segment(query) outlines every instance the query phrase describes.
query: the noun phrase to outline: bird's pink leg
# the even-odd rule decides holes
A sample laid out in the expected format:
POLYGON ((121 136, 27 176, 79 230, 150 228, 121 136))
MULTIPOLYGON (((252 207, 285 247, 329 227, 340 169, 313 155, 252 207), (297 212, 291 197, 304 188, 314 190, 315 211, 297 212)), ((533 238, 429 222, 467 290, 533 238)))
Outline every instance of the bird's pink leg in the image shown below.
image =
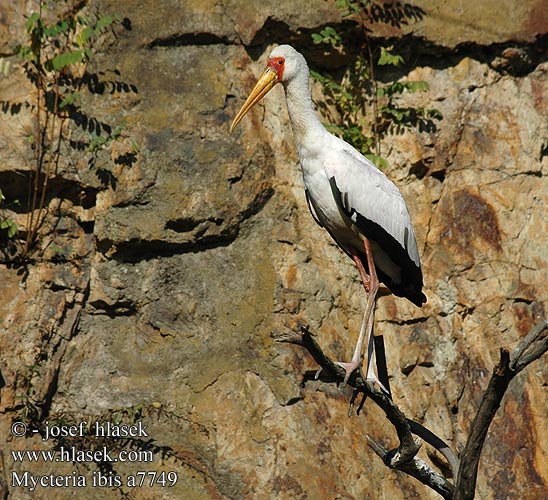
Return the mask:
POLYGON ((373 367, 374 355, 374 347, 372 334, 374 321, 374 313, 376 296, 379 286, 379 282, 376 272, 369 240, 363 236, 363 240, 369 271, 369 277, 367 274, 358 256, 353 253, 352 254, 367 293, 366 305, 358 339, 352 359, 350 363, 337 363, 346 370, 345 383, 346 383, 353 371, 357 369, 360 365, 364 341, 367 337, 368 352, 367 371, 366 379, 372 381, 377 382, 382 386, 374 373, 373 367))
POLYGON ((351 252, 352 258, 357 268, 361 278, 363 285, 365 289, 366 293, 369 293, 369 284, 370 280, 368 275, 359 256, 353 247, 351 247, 351 252))
POLYGON ((365 313, 368 314, 367 339, 366 343, 368 347, 366 379, 368 381, 375 382, 388 394, 390 393, 383 385, 375 374, 374 367, 375 354, 373 333, 374 325, 374 315, 376 303, 376 297, 379 287, 379 283, 374 262, 369 240, 364 237, 363 240, 370 272, 369 287, 370 304, 369 305, 370 311, 365 313))

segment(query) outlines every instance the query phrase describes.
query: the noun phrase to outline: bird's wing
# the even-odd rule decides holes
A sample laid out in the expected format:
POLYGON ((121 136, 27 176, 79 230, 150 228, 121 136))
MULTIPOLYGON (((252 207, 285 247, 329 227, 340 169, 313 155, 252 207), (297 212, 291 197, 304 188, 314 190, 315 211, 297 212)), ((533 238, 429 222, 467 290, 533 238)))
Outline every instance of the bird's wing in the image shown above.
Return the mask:
POLYGON ((313 218, 317 224, 321 227, 325 227, 324 226, 317 214, 317 210, 314 204, 314 201, 310 195, 308 189, 305 188, 305 194, 308 205, 313 218))
POLYGON ((394 249, 398 255, 403 249, 409 259, 420 269, 420 262, 417 244, 407 207, 400 192, 384 173, 379 170, 368 160, 353 148, 341 140, 331 163, 324 166, 330 180, 333 192, 341 209, 347 214, 363 233, 367 237, 376 241, 387 249, 397 242, 401 249, 394 249))

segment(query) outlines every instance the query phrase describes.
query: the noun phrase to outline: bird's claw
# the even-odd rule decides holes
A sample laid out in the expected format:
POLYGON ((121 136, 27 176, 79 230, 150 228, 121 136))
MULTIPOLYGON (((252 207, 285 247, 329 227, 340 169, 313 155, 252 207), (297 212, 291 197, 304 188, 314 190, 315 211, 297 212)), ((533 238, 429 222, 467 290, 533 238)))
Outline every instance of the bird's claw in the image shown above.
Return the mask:
POLYGON ((353 362, 336 362, 336 364, 342 367, 345 371, 345 376, 343 380, 343 386, 346 385, 351 375, 355 370, 359 368, 359 363, 357 362, 351 361, 353 362))
POLYGON ((363 406, 367 397, 366 393, 358 389, 354 389, 350 401, 348 413, 348 417, 351 417, 353 413, 355 402, 359 394, 362 393, 362 398, 358 405, 356 412, 359 416, 359 414, 363 406))
POLYGON ((391 397, 390 393, 374 373, 368 373, 366 378, 365 376, 365 382, 372 387, 376 385, 378 385, 380 389, 386 396, 391 397))
MULTIPOLYGON (((375 374, 372 370, 368 372, 366 377, 364 377, 362 372, 361 375, 365 382, 373 388, 377 385, 384 394, 390 397, 390 392, 383 384, 375 374)), ((345 386, 347 384, 350 377, 355 370, 359 369, 360 365, 358 362, 350 361, 352 362, 336 362, 336 364, 342 367, 345 371, 345 376, 343 380, 342 386, 345 386)), ((320 369, 316 374, 318 377, 320 369)))

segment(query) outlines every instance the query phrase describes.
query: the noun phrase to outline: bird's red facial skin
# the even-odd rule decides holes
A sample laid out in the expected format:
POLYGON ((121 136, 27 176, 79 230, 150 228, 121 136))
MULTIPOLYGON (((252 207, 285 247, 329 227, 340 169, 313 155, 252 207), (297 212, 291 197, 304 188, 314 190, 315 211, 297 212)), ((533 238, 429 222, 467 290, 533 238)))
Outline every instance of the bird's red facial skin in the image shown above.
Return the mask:
POLYGON ((283 75, 284 70, 285 60, 283 57, 273 57, 268 60, 267 66, 275 71, 277 75, 277 81, 281 83, 283 75))

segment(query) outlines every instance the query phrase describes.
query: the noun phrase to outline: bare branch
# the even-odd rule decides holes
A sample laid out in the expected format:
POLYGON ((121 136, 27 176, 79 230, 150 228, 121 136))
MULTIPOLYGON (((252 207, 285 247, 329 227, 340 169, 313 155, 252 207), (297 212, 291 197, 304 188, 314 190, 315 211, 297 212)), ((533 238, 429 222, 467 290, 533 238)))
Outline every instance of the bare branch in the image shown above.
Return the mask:
POLYGON ((286 330, 282 332, 274 332, 270 335, 275 341, 280 342, 290 343, 303 346, 302 335, 298 333, 291 330, 286 330))
MULTIPOLYGON (((441 495, 444 499, 461 500, 473 500, 481 452, 490 424, 512 379, 527 366, 548 351, 548 321, 544 320, 534 326, 511 354, 505 347, 501 349, 499 362, 495 369, 470 429, 470 433, 460 462, 452 449, 441 439, 422 425, 407 418, 389 396, 366 383, 361 373, 354 372, 347 383, 355 389, 351 402, 352 406, 359 391, 374 401, 383 411, 396 430, 401 445, 393 450, 388 450, 369 436, 367 438, 370 446, 386 465, 412 476, 441 495), (451 466, 456 482, 454 486, 425 462, 416 456, 420 446, 420 441, 414 438, 413 434, 420 437, 443 455, 451 466)), ((277 341, 294 343, 305 347, 321 368, 322 380, 330 382, 343 380, 345 375, 344 369, 331 360, 323 351, 307 328, 303 328, 300 333, 289 331, 272 335, 277 341)), ((363 403, 363 399, 358 408, 358 413, 363 403)))
MULTIPOLYGON (((416 456, 410 462, 404 463, 395 468, 408 474, 415 478, 441 495, 444 499, 451 500, 453 497, 453 487, 429 465, 424 461, 416 456)), ((387 466, 391 467, 390 458, 391 452, 389 451, 369 436, 367 436, 368 444, 383 461, 387 466)))
POLYGON ((449 446, 449 445, 431 431, 419 423, 409 419, 410 428, 412 433, 418 436, 437 450, 443 455, 449 464, 450 464, 453 478, 457 477, 459 466, 459 460, 454 451, 449 446))
POLYGON ((537 323, 511 354, 510 359, 510 368, 517 374, 530 363, 539 358, 546 352, 548 351, 548 320, 544 320, 537 323))
POLYGON ((0 499, 7 500, 9 494, 8 485, 8 481, 6 475, 6 470, 4 462, 4 458, 2 450, 0 450, 0 470, 3 471, 0 477, 0 499))
POLYGON ((461 457, 461 463, 455 486, 455 495, 454 500, 472 500, 474 496, 480 456, 489 427, 498 409, 509 384, 513 377, 529 364, 538 358, 548 350, 548 338, 545 333, 548 328, 548 321, 544 320, 537 324, 521 342, 511 354, 507 349, 502 348, 500 354, 500 360, 494 371, 479 407, 478 411, 470 428, 470 433, 465 448, 461 457))
MULTIPOLYGON (((434 490, 447 499, 452 498, 453 486, 443 477, 422 460, 415 457, 421 445, 419 440, 412 436, 411 426, 427 437, 426 441, 436 446, 443 442, 442 449, 448 446, 440 439, 432 439, 433 433, 421 431, 426 429, 408 419, 389 396, 367 383, 360 373, 354 372, 349 379, 348 384, 374 401, 383 411, 396 430, 401 445, 394 450, 386 450, 380 445, 369 438, 369 443, 387 466, 404 472, 416 478, 434 490)), ((280 334, 271 334, 275 340, 304 346, 309 352, 322 370, 322 379, 343 381, 345 374, 345 370, 329 358, 323 351, 307 328, 302 328, 300 335, 294 332, 288 333, 287 331, 280 334)))

